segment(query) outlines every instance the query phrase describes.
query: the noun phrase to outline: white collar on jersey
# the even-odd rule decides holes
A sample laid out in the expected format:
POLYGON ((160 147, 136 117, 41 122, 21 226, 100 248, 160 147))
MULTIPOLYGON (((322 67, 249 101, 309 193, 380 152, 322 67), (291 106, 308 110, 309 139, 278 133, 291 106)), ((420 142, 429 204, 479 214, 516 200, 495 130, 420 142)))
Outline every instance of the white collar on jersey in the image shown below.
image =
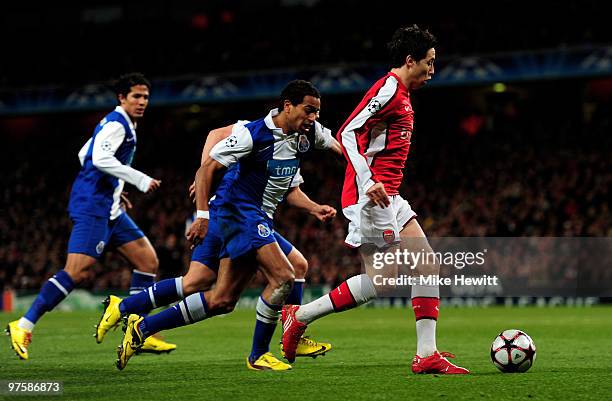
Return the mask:
POLYGON ((266 123, 267 128, 279 134, 284 135, 283 130, 280 128, 276 127, 272 119, 274 117, 278 115, 280 111, 276 108, 272 109, 264 119, 265 125, 266 123))
POLYGON ((124 109, 120 106, 116 106, 115 111, 118 112, 123 115, 126 119, 132 131, 135 131, 135 127, 136 127, 135 123, 133 123, 130 117, 124 109))

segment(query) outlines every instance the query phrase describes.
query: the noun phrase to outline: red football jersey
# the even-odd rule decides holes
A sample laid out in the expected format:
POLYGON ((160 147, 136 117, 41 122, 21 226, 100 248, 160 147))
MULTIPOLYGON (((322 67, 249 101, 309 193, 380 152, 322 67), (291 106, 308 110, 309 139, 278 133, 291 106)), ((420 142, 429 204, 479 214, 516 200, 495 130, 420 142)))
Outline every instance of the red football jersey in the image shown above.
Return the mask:
POLYGON ((346 207, 367 199, 365 191, 376 182, 383 183, 388 196, 397 195, 403 176, 403 170, 409 150, 413 127, 414 115, 408 91, 396 74, 389 72, 386 76, 377 81, 368 91, 359 104, 338 132, 337 138, 341 144, 348 163, 346 170, 342 196, 342 208, 346 207))

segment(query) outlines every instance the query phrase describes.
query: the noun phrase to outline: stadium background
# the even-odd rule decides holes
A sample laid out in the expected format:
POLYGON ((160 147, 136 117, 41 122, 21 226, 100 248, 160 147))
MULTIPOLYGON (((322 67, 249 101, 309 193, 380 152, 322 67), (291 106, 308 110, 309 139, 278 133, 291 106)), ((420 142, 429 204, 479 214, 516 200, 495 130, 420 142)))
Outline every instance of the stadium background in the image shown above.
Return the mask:
MULTIPOLYGON (((438 38, 435 80, 413 96, 416 122, 402 193, 410 200, 429 236, 581 237, 610 239, 611 156, 612 31, 603 1, 480 1, 446 3, 354 0, 112 1, 95 0, 76 4, 11 2, 0 6, 1 61, 0 72, 0 291, 18 296, 12 306, 25 309, 44 280, 63 266, 70 224, 66 209, 70 186, 79 168, 77 152, 101 117, 115 105, 105 85, 122 72, 141 71, 153 80, 152 101, 138 130, 139 144, 134 166, 164 181, 159 191, 149 196, 129 190, 134 209, 130 213, 156 247, 164 276, 181 274, 189 254, 182 233, 193 208, 186 196, 208 130, 240 119, 260 117, 269 110, 282 86, 292 78, 312 79, 323 91, 321 122, 334 130, 342 124, 369 85, 387 70, 384 45, 397 26, 414 23, 430 28, 438 38)), ((52 312, 37 324, 28 362, 19 360, 8 349, 8 340, 0 344, 0 400, 5 380, 56 380, 64 382, 63 399, 187 400, 192 399, 374 400, 391 399, 514 400, 611 399, 610 306, 537 308, 523 305, 585 305, 605 299, 576 298, 512 299, 513 305, 462 308, 470 299, 444 299, 436 338, 441 350, 457 352, 456 362, 472 371, 466 378, 409 374, 415 341, 413 313, 405 305, 366 307, 324 318, 309 327, 308 334, 319 340, 333 342, 334 349, 324 358, 298 360, 286 375, 247 371, 243 360, 250 350, 255 311, 247 309, 167 333, 167 339, 179 346, 170 356, 137 356, 123 372, 114 368, 120 329, 98 346, 91 336, 104 292, 125 292, 131 268, 111 254, 93 269, 83 292, 75 290, 60 306, 91 310, 52 312), (515 327, 530 333, 538 348, 537 362, 525 375, 503 375, 490 363, 489 346, 496 333, 515 327)), ((277 215, 278 229, 303 251, 310 264, 307 291, 321 291, 360 269, 358 258, 342 246, 347 221, 340 215, 331 226, 321 225, 308 216, 283 206, 277 215)), ((313 199, 338 207, 345 162, 322 152, 304 164, 305 190, 313 199)), ((563 265, 536 274, 545 281, 571 279, 574 271, 563 265)), ((531 271, 516 267, 518 286, 532 279, 531 271)), ((612 269, 607 268, 596 277, 610 290, 612 269)), ((22 310, 0 314, 2 325, 21 316, 22 310)), ((279 328, 270 349, 278 356, 279 328)), ((248 290, 256 295, 259 281, 248 290)))
MULTIPOLYGON (((0 31, 7 40, 0 70, 0 132, 2 137, 0 247, 0 287, 21 294, 36 292, 42 283, 64 264, 70 221, 65 211, 71 184, 79 168, 77 153, 99 119, 113 107, 114 100, 105 85, 122 72, 141 71, 154 81, 150 106, 138 128, 139 146, 134 166, 163 181, 160 191, 146 196, 128 187, 134 208, 130 213, 156 247, 163 276, 182 274, 190 256, 184 238, 185 222, 193 210, 186 193, 199 161, 201 148, 208 130, 242 119, 257 119, 271 109, 282 86, 291 78, 311 79, 322 91, 321 122, 335 131, 350 113, 368 86, 387 70, 385 44, 396 27, 415 22, 430 29, 439 39, 437 68, 432 85, 413 95, 416 124, 402 192, 416 211, 428 236, 611 236, 610 189, 612 185, 610 123, 612 83, 612 36, 598 1, 524 4, 502 0, 493 8, 486 2, 473 2, 469 8, 450 4, 432 12, 429 5, 384 2, 375 6, 361 1, 268 0, 262 1, 155 2, 90 2, 86 5, 31 7, 15 4, 3 10, 0 31), (549 18, 551 7, 559 8, 559 17, 549 18)), ((298 211, 282 206, 276 218, 277 228, 304 253, 310 264, 308 284, 332 286, 360 269, 359 259, 342 245, 347 221, 340 215, 331 225, 323 225, 298 211)), ((322 152, 304 164, 305 192, 317 201, 338 208, 345 162, 322 152)), ((97 292, 126 290, 131 269, 123 260, 110 254, 93 269, 83 288, 97 292)))

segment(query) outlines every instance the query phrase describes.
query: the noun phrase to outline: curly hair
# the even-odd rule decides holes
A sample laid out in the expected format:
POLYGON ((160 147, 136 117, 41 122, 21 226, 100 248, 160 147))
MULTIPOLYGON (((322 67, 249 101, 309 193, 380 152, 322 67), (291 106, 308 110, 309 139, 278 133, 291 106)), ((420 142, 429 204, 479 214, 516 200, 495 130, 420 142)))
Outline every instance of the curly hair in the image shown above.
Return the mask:
POLYGON ((319 91, 311 82, 303 80, 293 80, 287 84, 281 93, 279 101, 279 110, 283 109, 285 100, 289 100, 291 104, 295 106, 303 102, 304 96, 312 96, 316 98, 320 98, 321 96, 319 91))

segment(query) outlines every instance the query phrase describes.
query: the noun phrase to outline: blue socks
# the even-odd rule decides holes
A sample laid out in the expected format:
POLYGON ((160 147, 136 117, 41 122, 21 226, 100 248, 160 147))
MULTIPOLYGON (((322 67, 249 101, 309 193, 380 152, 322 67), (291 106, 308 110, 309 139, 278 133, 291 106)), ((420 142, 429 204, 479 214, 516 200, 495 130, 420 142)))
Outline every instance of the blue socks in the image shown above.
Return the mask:
POLYGON ((143 290, 125 299, 120 303, 119 308, 122 315, 135 313, 140 315, 145 314, 158 307, 167 305, 173 302, 183 299, 183 292, 182 288, 183 276, 178 278, 162 280, 143 290))
MULTIPOLYGON (((257 314, 256 319, 256 324, 253 336, 252 349, 249 358, 250 362, 255 362, 260 356, 269 351, 269 345, 275 329, 282 306, 268 304, 264 299, 260 297, 257 304, 256 309, 257 314)), ((306 279, 295 279, 293 288, 286 300, 284 304, 293 305, 301 305, 302 301, 303 287, 306 279)))
POLYGON ((151 286, 154 284, 156 275, 152 273, 141 272, 141 271, 134 269, 132 273, 131 281, 130 286, 130 295, 134 295, 151 286))
POLYGON ((306 279, 295 279, 294 282, 293 288, 291 292, 287 298, 285 302, 286 305, 302 305, 303 287, 306 279))
POLYGON ((275 330, 282 306, 283 305, 273 305, 269 304, 261 297, 259 297, 256 309, 256 324, 253 336, 253 340, 251 353, 248 360, 252 363, 256 361, 260 356, 269 351, 269 345, 275 330))
POLYGON ((172 307, 154 315, 146 317, 139 325, 139 329, 145 338, 160 331, 188 325, 203 320, 207 318, 208 307, 203 293, 199 292, 191 295, 187 297, 182 301, 172 307))
POLYGON ((75 284, 69 275, 64 270, 60 270, 43 285, 37 297, 25 315, 23 317, 34 325, 43 314, 54 309, 74 288, 75 284))

